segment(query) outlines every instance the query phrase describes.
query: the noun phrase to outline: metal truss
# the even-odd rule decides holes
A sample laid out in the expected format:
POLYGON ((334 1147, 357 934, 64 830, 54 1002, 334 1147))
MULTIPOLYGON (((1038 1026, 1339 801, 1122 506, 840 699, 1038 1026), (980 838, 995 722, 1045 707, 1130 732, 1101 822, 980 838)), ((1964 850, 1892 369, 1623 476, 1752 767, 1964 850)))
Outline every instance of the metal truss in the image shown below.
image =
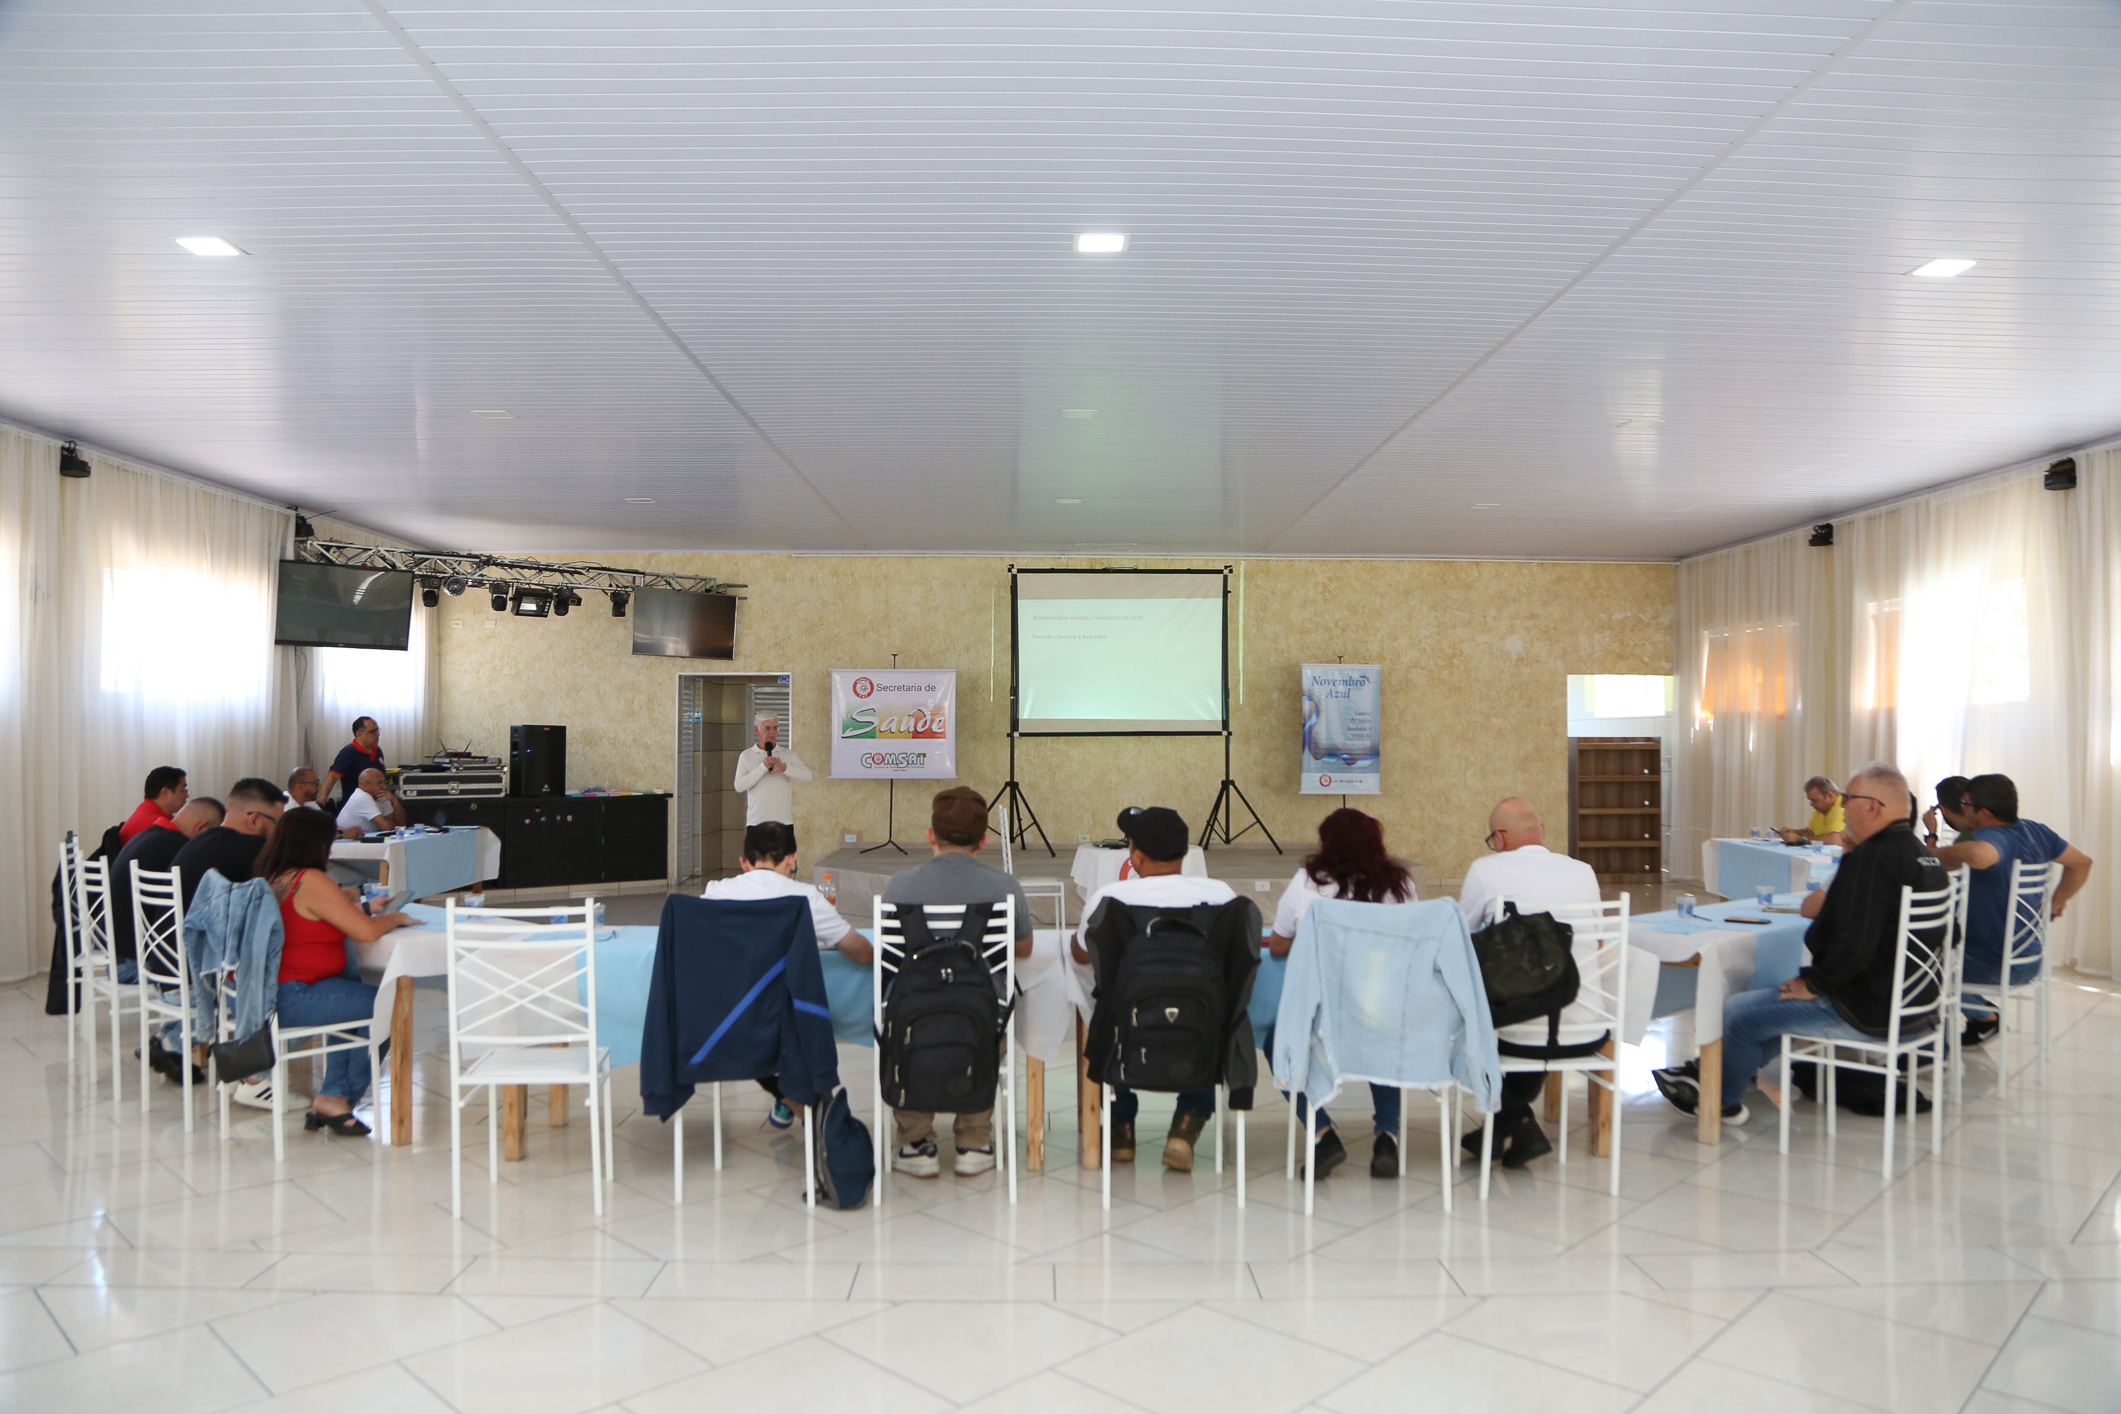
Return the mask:
POLYGON ((644 588, 732 595, 748 586, 705 577, 626 569, 581 562, 553 562, 486 555, 440 553, 313 539, 297 540, 296 555, 305 560, 351 567, 413 572, 423 582, 458 593, 470 588, 519 587, 630 592, 644 588))

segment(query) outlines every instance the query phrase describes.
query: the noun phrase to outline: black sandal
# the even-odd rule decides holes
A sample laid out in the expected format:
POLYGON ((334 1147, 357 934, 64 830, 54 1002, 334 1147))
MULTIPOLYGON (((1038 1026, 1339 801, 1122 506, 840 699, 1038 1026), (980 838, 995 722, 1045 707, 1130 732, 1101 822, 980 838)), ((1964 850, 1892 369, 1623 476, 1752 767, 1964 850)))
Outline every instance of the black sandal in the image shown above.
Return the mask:
POLYGON ((327 1116, 311 1110, 305 1117, 305 1131, 327 1129, 336 1135, 344 1137, 362 1137, 370 1134, 372 1130, 351 1113, 327 1116))

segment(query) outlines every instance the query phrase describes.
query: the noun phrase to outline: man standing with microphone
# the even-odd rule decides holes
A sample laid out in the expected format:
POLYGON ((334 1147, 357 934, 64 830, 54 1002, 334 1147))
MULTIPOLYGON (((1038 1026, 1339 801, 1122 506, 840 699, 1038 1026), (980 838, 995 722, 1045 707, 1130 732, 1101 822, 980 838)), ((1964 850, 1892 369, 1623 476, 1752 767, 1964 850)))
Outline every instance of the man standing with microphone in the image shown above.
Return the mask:
POLYGON ((793 826, 792 783, 812 781, 812 773, 791 750, 777 747, 778 719, 774 713, 761 712, 754 721, 755 745, 740 753, 734 775, 734 789, 746 796, 746 826, 778 821, 793 826))

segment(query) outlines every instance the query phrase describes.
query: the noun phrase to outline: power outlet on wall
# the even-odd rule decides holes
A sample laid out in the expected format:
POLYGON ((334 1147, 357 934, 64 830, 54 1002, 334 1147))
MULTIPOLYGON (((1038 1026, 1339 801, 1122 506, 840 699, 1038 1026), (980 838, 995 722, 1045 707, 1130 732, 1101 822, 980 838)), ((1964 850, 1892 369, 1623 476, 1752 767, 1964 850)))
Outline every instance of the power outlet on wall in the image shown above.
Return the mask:
POLYGON ((856 831, 847 831, 842 833, 842 847, 850 847, 860 844, 860 833, 856 831))
POLYGON ((1079 832, 1076 837, 1077 844, 1086 844, 1091 842, 1092 837, 1089 833, 1083 832, 1079 832))
POLYGON ((1272 891, 1272 880, 1260 879, 1262 880, 1255 880, 1255 891, 1262 893, 1267 893, 1272 891))

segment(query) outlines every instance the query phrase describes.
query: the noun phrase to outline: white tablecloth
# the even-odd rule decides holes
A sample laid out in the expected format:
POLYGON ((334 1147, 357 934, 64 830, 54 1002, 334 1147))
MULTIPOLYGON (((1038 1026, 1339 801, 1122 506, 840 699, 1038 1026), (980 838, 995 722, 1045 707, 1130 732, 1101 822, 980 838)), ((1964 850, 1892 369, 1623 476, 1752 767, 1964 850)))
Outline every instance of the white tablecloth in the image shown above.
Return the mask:
MULTIPOLYGON (((1101 887, 1119 880, 1130 853, 1123 849, 1108 849, 1088 844, 1078 845, 1070 875, 1078 893, 1078 899, 1085 902, 1101 887)), ((1208 876, 1207 858, 1201 847, 1194 845, 1189 847, 1181 872, 1189 876, 1204 877, 1208 876)))

